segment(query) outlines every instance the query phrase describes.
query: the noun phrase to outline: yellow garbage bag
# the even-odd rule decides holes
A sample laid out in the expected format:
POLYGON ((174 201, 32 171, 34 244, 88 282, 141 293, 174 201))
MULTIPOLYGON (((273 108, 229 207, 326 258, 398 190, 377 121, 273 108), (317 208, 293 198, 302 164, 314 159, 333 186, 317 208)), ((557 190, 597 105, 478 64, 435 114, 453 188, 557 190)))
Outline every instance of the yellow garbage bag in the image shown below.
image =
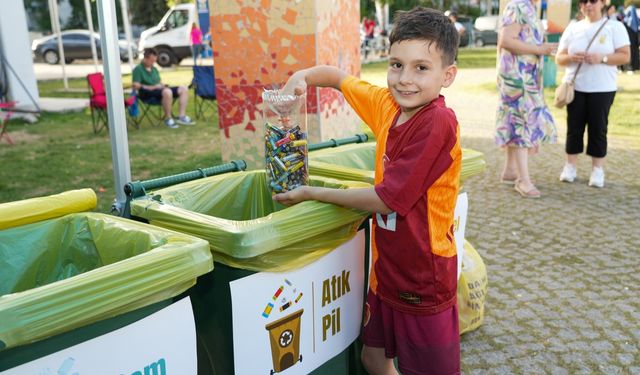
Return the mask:
POLYGON ((0 230, 13 227, 41 221, 52 218, 60 217, 72 213, 86 211, 96 208, 97 198, 95 192, 90 188, 67 191, 59 194, 0 204, 0 230))
POLYGON ((487 274, 485 265, 482 259, 476 250, 466 239, 464 242, 464 252, 462 256, 462 270, 461 275, 458 281, 457 297, 459 312, 459 325, 461 334, 477 329, 482 324, 484 317, 484 305, 488 288, 487 274))

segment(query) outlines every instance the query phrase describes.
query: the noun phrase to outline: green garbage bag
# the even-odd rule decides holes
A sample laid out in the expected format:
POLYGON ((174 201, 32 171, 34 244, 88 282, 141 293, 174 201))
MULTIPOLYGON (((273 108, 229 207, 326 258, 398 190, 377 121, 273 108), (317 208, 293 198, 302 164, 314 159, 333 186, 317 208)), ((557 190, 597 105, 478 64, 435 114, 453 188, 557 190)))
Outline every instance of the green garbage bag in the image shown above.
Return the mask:
MULTIPOLYGON (((152 224, 190 234, 208 240, 212 251, 214 260, 235 268, 257 271, 281 271, 299 268, 312 262, 354 236, 362 221, 369 215, 365 212, 316 201, 306 201, 287 208, 274 202, 266 182, 266 176, 263 170, 232 173, 200 179, 157 190, 142 198, 131 201, 131 215, 148 220, 152 224)), ((372 187, 364 182, 343 182, 328 178, 316 177, 310 179, 310 185, 342 189, 372 187)))
POLYGON ((213 262, 206 241, 182 234, 125 219, 98 213, 75 213, 52 219, 0 230, 0 350, 27 344, 83 326, 128 312, 178 295, 194 285, 197 277, 212 270, 213 262))
MULTIPOLYGON (((375 143, 362 143, 341 146, 314 151, 309 154, 309 174, 334 178, 341 180, 361 181, 373 184, 374 180, 375 158, 375 143)), ((481 173, 485 167, 485 161, 482 153, 471 149, 462 149, 462 166, 460 179, 462 184, 469 177, 481 173)))

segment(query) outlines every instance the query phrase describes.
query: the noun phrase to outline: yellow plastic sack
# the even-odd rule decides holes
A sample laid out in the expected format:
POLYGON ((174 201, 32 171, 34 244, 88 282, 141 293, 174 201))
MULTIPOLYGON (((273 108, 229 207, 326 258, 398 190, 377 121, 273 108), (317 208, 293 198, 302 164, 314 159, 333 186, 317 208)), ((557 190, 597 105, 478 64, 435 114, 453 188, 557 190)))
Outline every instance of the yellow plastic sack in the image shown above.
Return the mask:
POLYGON ((97 213, 77 213, 36 223, 0 230, 0 350, 30 343, 133 310, 176 296, 194 285, 197 277, 212 270, 213 262, 206 241, 182 234, 121 218, 97 213))
MULTIPOLYGON (((312 262, 354 236, 362 221, 369 215, 365 212, 316 201, 306 201, 290 207, 285 207, 273 201, 270 190, 267 185, 265 171, 258 170, 220 175, 179 184, 152 192, 148 196, 131 201, 131 216, 147 219, 152 224, 196 236, 208 240, 215 260, 236 268, 258 271, 281 271, 299 268, 312 262)), ((310 177, 310 185, 342 189, 372 187, 361 182, 345 182, 319 177, 310 177)))
MULTIPOLYGON (((324 176, 341 180, 359 181, 374 184, 375 154, 376 143, 363 143, 346 145, 314 151, 309 154, 309 170, 312 175, 324 176)), ((460 180, 462 184, 466 179, 483 171, 485 167, 484 155, 480 152, 470 149, 462 149, 462 164, 460 180)))
POLYGON ((95 192, 91 189, 80 189, 65 192, 54 195, 0 204, 0 230, 8 228, 62 216, 71 213, 86 211, 94 209, 97 203, 97 198, 95 192))
POLYGON ((459 320, 460 334, 477 329, 482 324, 484 317, 484 305, 488 288, 487 273, 483 260, 475 249, 466 239, 464 242, 464 251, 462 261, 462 269, 460 277, 458 281, 457 298, 459 313, 459 320))

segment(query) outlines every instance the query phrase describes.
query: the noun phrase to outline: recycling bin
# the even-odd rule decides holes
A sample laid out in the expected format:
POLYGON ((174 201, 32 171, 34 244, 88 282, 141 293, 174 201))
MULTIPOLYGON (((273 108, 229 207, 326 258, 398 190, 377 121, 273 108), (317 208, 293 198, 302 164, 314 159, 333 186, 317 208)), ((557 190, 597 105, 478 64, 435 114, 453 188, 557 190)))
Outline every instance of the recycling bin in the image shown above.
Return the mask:
MULTIPOLYGON (((50 196, 0 204, 0 328, 0 371, 7 370, 116 330, 141 319, 172 304, 174 298, 190 288, 199 276, 212 271, 213 263, 207 242, 194 237, 130 220, 93 212, 73 212, 95 208, 96 194, 89 188, 50 196)), ((72 366, 73 358, 64 362, 58 373, 72 366)))
MULTIPOLYGON (((196 323, 198 342, 198 374, 277 373, 291 367, 312 366, 308 372, 318 374, 351 374, 362 373, 358 350, 349 341, 344 349, 322 357, 322 350, 333 350, 331 342, 351 331, 353 341, 359 334, 366 286, 363 282, 368 266, 364 260, 368 237, 367 212, 309 200, 286 208, 273 200, 264 169, 224 174, 182 183, 152 191, 130 202, 131 216, 158 226, 197 236, 208 241, 215 263, 215 271, 199 277, 194 287, 184 294, 191 297, 196 323), (258 370, 240 370, 242 366, 260 366, 258 370), (355 261, 351 263, 334 260, 344 256, 355 261), (291 326, 280 332, 286 322, 291 326), (343 264, 357 264, 351 268, 343 264)), ((311 176, 309 185, 345 189, 372 186, 366 183, 311 176)))
POLYGON ((304 312, 304 308, 291 314, 266 325, 265 327, 269 333, 273 367, 271 373, 284 371, 295 364, 295 362, 302 361, 302 355, 300 355, 300 330, 301 322, 300 318, 304 312))

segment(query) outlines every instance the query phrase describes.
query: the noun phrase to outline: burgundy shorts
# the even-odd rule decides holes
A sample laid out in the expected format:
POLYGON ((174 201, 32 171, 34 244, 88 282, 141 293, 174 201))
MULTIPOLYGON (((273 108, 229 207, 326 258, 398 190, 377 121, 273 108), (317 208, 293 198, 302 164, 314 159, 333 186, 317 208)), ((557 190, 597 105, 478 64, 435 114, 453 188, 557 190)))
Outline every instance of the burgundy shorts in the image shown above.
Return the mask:
POLYGON ((391 358, 398 357, 398 366, 403 375, 424 374, 444 374, 448 375, 460 373, 460 344, 458 314, 457 304, 440 313, 432 315, 413 315, 395 310, 381 300, 373 292, 369 291, 365 308, 365 321, 362 338, 365 345, 377 348, 384 348, 386 357, 391 358))

